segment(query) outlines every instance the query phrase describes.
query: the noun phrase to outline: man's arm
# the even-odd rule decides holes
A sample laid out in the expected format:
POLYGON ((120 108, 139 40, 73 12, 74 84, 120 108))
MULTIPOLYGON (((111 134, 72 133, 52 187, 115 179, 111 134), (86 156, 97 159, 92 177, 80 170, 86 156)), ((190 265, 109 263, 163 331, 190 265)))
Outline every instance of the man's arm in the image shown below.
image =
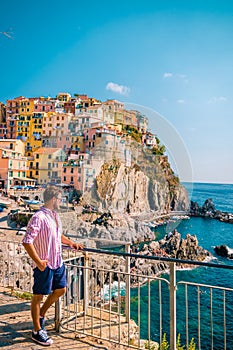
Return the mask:
POLYGON ((25 243, 23 243, 23 245, 25 249, 30 257, 35 263, 39 269, 39 270, 44 271, 47 265, 48 260, 41 260, 38 255, 35 249, 33 244, 25 243))
POLYGON ((66 245, 70 246, 71 248, 79 250, 83 250, 84 249, 84 245, 80 243, 76 243, 72 241, 62 234, 61 238, 61 242, 66 245))

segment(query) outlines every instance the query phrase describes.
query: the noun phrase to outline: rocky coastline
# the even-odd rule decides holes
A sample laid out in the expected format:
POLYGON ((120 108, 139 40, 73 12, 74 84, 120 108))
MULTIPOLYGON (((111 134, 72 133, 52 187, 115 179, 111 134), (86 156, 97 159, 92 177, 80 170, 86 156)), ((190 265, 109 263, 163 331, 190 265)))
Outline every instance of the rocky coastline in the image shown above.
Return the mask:
POLYGON ((189 215, 193 217, 198 217, 209 218, 218 220, 222 222, 231 223, 233 223, 233 213, 224 212, 216 209, 213 201, 210 197, 209 199, 206 199, 206 200, 202 206, 201 206, 196 202, 190 201, 190 206, 189 215))
MULTIPOLYGON (((174 231, 169 233, 162 240, 148 242, 148 244, 144 244, 142 248, 138 250, 137 246, 132 246, 131 252, 134 256, 130 258, 130 277, 132 286, 145 283, 147 282, 148 278, 158 277, 162 274, 169 272, 169 263, 163 260, 156 259, 156 260, 151 259, 151 257, 162 258, 173 258, 182 260, 182 262, 177 264, 177 268, 180 269, 190 268, 189 264, 184 262, 185 260, 198 261, 210 261, 213 257, 211 253, 200 246, 195 235, 186 234, 186 238, 181 238, 181 234, 175 229, 174 231), (146 257, 150 257, 150 259, 146 259, 146 257)), ((103 258, 96 257, 92 262, 92 268, 98 266, 99 269, 110 268, 116 271, 124 271, 125 265, 125 259, 123 258, 115 257, 110 255, 103 258)), ((115 280, 119 278, 124 282, 124 277, 116 273, 115 280)), ((105 280, 103 284, 108 284, 109 280, 105 280)), ((101 283, 101 279, 99 279, 100 285, 101 283)))

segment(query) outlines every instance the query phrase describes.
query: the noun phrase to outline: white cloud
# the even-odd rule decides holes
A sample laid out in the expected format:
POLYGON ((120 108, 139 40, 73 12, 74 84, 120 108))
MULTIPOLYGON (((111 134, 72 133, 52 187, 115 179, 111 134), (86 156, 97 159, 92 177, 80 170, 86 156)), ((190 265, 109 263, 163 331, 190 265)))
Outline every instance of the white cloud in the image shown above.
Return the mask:
POLYGON ((173 73, 165 72, 163 76, 165 78, 169 78, 173 76, 173 73))
POLYGON ((186 103, 185 102, 185 100, 181 99, 179 99, 178 98, 177 103, 182 104, 186 103))
POLYGON ((130 88, 126 86, 121 85, 111 82, 109 82, 106 86, 106 90, 110 90, 114 92, 119 93, 121 95, 128 95, 130 92, 130 88))
POLYGON ((169 78, 177 78, 184 82, 184 83, 188 83, 188 80, 187 75, 183 74, 176 73, 166 72, 163 75, 163 77, 164 79, 169 78))
POLYGON ((226 102, 227 100, 227 98, 223 96, 218 96, 220 97, 214 97, 207 101, 209 105, 210 104, 214 104, 217 103, 226 102))

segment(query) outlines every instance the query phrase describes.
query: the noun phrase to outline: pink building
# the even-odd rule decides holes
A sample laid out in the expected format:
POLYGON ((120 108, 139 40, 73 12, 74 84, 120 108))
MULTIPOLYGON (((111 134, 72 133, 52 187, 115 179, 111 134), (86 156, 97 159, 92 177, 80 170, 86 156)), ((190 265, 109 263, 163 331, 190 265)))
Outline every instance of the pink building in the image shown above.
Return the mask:
POLYGON ((41 97, 37 99, 33 99, 34 101, 34 111, 37 112, 46 112, 46 113, 50 112, 54 112, 55 110, 55 100, 53 99, 41 97))

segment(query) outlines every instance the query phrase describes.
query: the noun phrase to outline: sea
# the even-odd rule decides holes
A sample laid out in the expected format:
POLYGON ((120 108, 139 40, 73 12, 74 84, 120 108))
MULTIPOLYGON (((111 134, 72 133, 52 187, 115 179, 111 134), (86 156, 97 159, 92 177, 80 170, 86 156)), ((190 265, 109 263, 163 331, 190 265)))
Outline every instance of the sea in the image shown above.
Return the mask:
MULTIPOLYGON (((200 348, 204 350, 214 349, 219 350, 224 349, 224 338, 223 329, 224 317, 222 309, 222 291, 213 290, 213 296, 210 289, 200 288, 199 291, 197 287, 192 289, 189 295, 189 300, 192 299, 188 306, 189 322, 189 340, 193 337, 196 344, 196 348, 199 349, 198 342, 198 333, 201 334, 201 343, 200 348), (198 306, 201 310, 200 329, 196 327, 198 319, 198 306), (199 307, 198 305, 197 293, 202 293, 199 307), (213 301, 213 309, 211 314, 210 307, 211 297, 213 301), (210 334, 211 328, 213 331, 213 340, 211 339, 210 334), (205 322, 207 318, 211 322, 205 322)), ((173 224, 185 239, 186 234, 196 235, 200 246, 209 251, 213 254, 213 262, 219 264, 233 266, 233 260, 217 256, 214 250, 214 246, 224 244, 233 249, 233 224, 221 222, 215 219, 201 218, 193 218, 181 220, 173 224)), ((189 194, 189 198, 200 205, 204 204, 205 200, 211 198, 215 204, 215 208, 222 211, 233 213, 233 184, 187 183, 183 183, 189 194)), ((233 288, 233 270, 227 270, 205 267, 197 267, 199 268, 177 271, 177 281, 186 281, 203 284, 233 288)), ((158 281, 151 283, 151 321, 150 335, 153 340, 158 341, 161 330, 159 320, 158 281)), ((180 285, 177 290, 177 331, 181 336, 181 343, 186 344, 185 336, 186 332, 185 315, 184 287, 180 285)), ((144 285, 141 289, 140 294, 140 305, 141 313, 140 317, 141 331, 140 338, 148 339, 147 319, 148 315, 148 285, 144 285)), ((226 311, 227 345, 226 349, 233 350, 233 292, 226 292, 226 298, 227 304, 226 311)), ((163 319, 162 328, 162 334, 166 333, 169 342, 169 295, 167 286, 162 288, 163 319)), ((138 290, 132 290, 131 295, 131 317, 138 323, 138 290)), ((161 238, 172 229, 168 224, 155 229, 157 241, 161 238)))

